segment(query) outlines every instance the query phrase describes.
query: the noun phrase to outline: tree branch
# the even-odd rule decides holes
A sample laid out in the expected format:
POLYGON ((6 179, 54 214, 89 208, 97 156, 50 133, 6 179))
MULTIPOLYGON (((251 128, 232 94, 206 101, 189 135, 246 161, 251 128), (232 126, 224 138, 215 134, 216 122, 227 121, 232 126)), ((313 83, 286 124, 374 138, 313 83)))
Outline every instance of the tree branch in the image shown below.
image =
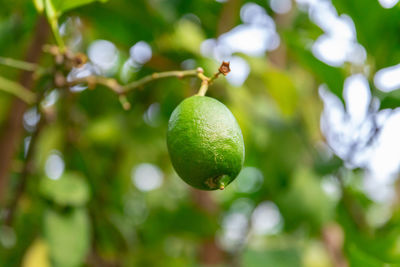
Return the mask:
POLYGON ((29 176, 32 171, 33 158, 34 152, 39 134, 44 122, 44 114, 41 114, 41 118, 37 125, 36 129, 32 136, 28 147, 24 164, 18 183, 16 190, 9 204, 5 218, 5 224, 10 226, 12 224, 19 200, 21 196, 25 190, 27 182, 29 176))
MULTIPOLYGON (((153 73, 135 81, 129 83, 125 85, 121 85, 116 79, 93 75, 85 77, 77 78, 71 81, 67 81, 66 83, 58 84, 58 86, 72 86, 84 83, 88 83, 88 87, 93 89, 97 85, 102 85, 108 88, 120 96, 119 99, 124 109, 129 109, 130 105, 125 96, 129 92, 141 87, 150 82, 163 78, 174 77, 181 79, 185 77, 196 76, 202 81, 201 86, 197 94, 198 95, 204 96, 208 90, 208 86, 212 84, 222 73, 225 77, 230 71, 229 62, 222 62, 222 63, 218 70, 211 78, 204 75, 204 70, 200 67, 196 69, 180 71, 176 70, 172 71, 160 72, 153 73)), ((46 49, 56 56, 61 53, 57 47, 55 48, 46 49)), ((75 58, 71 54, 68 58, 75 58)))
MULTIPOLYGON (((18 148, 20 148, 21 137, 23 132, 22 119, 24 113, 27 107, 26 103, 17 98, 12 104, 10 108, 9 116, 4 126, 5 131, 1 134, 0 139, 0 202, 4 200, 4 194, 8 186, 9 172, 12 164, 12 160, 18 148)), ((49 27, 46 20, 43 16, 40 16, 37 21, 33 37, 26 54, 25 61, 33 63, 38 62, 42 53, 42 47, 47 39, 49 31, 49 27)), ((32 73, 28 71, 22 71, 19 82, 25 89, 32 89, 34 86, 34 81, 32 73)))
POLYGON ((173 77, 182 78, 190 76, 196 76, 203 71, 201 68, 195 70, 175 71, 171 71, 154 73, 146 76, 136 81, 123 85, 119 84, 118 81, 113 78, 108 78, 100 76, 90 76, 74 79, 73 81, 67 82, 67 86, 72 86, 83 83, 87 83, 90 88, 94 88, 97 85, 102 85, 107 87, 119 95, 123 95, 133 90, 145 85, 145 84, 162 78, 173 77))
POLYGON ((114 78, 108 78, 101 76, 88 76, 86 77, 78 78, 71 81, 66 84, 69 87, 84 83, 88 84, 89 88, 93 88, 97 85, 102 85, 110 89, 116 93, 119 94, 123 94, 123 89, 122 91, 123 86, 118 83, 114 78))
POLYGON ((114 92, 120 96, 120 101, 124 109, 129 109, 130 105, 125 96, 125 94, 133 90, 141 87, 148 83, 159 79, 171 77, 176 77, 180 79, 186 77, 192 76, 196 76, 202 81, 201 86, 197 94, 198 95, 204 96, 208 90, 208 86, 213 83, 214 80, 217 79, 220 74, 227 75, 230 71, 229 66, 229 62, 223 62, 218 71, 210 78, 204 75, 204 72, 202 68, 198 68, 193 70, 175 71, 157 72, 146 76, 136 81, 123 85, 119 84, 118 81, 113 78, 109 78, 100 76, 89 76, 75 79, 75 80, 66 83, 67 86, 72 86, 83 83, 88 83, 89 88, 93 88, 97 85, 102 85, 107 87, 114 92))
POLYGON ((192 76, 196 76, 200 73, 204 73, 202 68, 198 68, 195 70, 175 71, 171 71, 154 73, 150 75, 144 77, 136 81, 129 83, 124 86, 123 87, 123 92, 121 93, 126 93, 130 91, 138 88, 149 82, 163 78, 172 77, 176 77, 180 79, 185 77, 192 76))

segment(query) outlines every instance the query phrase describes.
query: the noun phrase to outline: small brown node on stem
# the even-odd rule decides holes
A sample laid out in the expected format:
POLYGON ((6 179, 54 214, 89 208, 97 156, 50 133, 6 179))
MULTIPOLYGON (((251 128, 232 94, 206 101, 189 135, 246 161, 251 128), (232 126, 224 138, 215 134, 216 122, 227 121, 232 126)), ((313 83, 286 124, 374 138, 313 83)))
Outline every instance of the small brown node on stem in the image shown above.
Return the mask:
POLYGON ((58 47, 54 45, 45 45, 44 44, 43 49, 44 52, 52 54, 54 56, 61 53, 60 52, 60 51, 58 47))
POLYGON ((64 56, 69 60, 73 59, 75 55, 74 54, 71 50, 66 49, 64 52, 64 56))
POLYGON ((55 61, 57 65, 62 65, 64 62, 64 55, 62 54, 56 54, 55 57, 55 61))
POLYGON ((61 87, 65 85, 66 81, 65 77, 64 76, 61 72, 56 72, 54 78, 54 82, 56 86, 61 87))
POLYGON ((73 59, 73 63, 74 67, 80 68, 81 67, 87 62, 87 56, 85 54, 81 53, 77 53, 74 57, 73 59))
POLYGON ((223 61, 221 65, 218 70, 219 70, 219 72, 225 76, 230 72, 230 64, 229 60, 228 62, 223 61))

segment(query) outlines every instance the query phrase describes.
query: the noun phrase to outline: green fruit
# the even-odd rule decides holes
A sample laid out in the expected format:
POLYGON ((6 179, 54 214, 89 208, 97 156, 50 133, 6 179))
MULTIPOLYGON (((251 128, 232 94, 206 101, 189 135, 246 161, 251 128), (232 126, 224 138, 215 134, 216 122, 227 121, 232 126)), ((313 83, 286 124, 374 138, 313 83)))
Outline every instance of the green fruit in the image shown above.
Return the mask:
POLYGON ((245 152, 243 137, 239 126, 235 118, 228 108, 220 102, 212 98, 203 96, 193 96, 186 99, 179 104, 173 112, 169 121, 167 136, 167 141, 168 149, 173 166, 180 177, 187 183, 196 188, 204 190, 209 190, 222 189, 235 179, 239 173, 243 165, 245 152))

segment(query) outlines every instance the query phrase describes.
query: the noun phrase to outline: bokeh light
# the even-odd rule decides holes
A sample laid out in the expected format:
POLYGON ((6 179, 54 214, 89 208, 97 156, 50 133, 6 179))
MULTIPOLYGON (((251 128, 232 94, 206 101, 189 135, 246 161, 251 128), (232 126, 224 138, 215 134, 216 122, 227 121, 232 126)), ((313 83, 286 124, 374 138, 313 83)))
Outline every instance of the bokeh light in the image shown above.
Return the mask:
POLYGON ((261 185, 262 187, 264 177, 260 170, 254 167, 245 167, 245 169, 244 167, 237 178, 236 177, 235 187, 238 192, 248 193, 252 193, 260 189, 261 185))
POLYGON ((145 122, 147 124, 152 127, 156 127, 160 124, 161 120, 160 115, 160 104, 156 102, 157 103, 152 103, 149 107, 144 113, 143 115, 143 119, 145 122))
POLYGON ((261 235, 274 234, 278 233, 283 227, 283 219, 281 215, 277 206, 273 203, 269 201, 266 201, 259 204, 255 209, 252 215, 252 221, 251 219, 252 227, 252 231, 257 234, 261 235))
POLYGON ((387 8, 387 9, 392 8, 397 4, 399 0, 378 0, 382 7, 387 8))
POLYGON ((375 76, 374 77, 374 83, 376 87, 380 90, 384 92, 389 92, 400 88, 400 64, 393 66, 382 69, 376 72, 375 76))
POLYGON ((23 118, 23 124, 25 129, 29 132, 33 132, 36 128, 37 125, 40 120, 40 116, 41 117, 36 107, 34 107, 29 109, 24 113, 23 118))
POLYGON ((247 62, 242 58, 237 56, 233 56, 230 60, 231 71, 229 76, 227 76, 227 79, 232 85, 237 86, 241 86, 246 80, 250 72, 250 67, 247 62))
POLYGON ((2 225, 1 227, 0 225, 0 243, 2 246, 3 247, 8 249, 11 248, 16 245, 17 239, 14 229, 6 225, 2 225))
POLYGON ((47 177, 51 179, 56 180, 60 178, 64 171, 65 165, 64 161, 62 158, 62 154, 58 151, 55 150, 51 152, 51 153, 48 157, 45 164, 45 172, 47 177))
POLYGON ((144 41, 140 41, 138 42, 130 48, 130 56, 133 61, 136 62, 140 64, 144 64, 150 60, 152 56, 152 50, 150 46, 147 42, 144 41))
POLYGON ((270 0, 270 6, 273 11, 280 14, 284 14, 289 12, 291 10, 292 6, 292 0, 270 0))
POLYGON ((143 163, 134 167, 132 171, 131 177, 134 184, 140 191, 150 191, 154 190, 158 188, 162 185, 163 181, 163 174, 161 170, 156 165, 148 163, 143 163))
POLYGON ((115 45, 111 42, 106 40, 96 40, 91 43, 88 49, 88 55, 89 59, 93 62, 93 64, 100 68, 101 72, 106 75, 111 75, 115 73, 119 58, 119 54, 118 50, 115 45))

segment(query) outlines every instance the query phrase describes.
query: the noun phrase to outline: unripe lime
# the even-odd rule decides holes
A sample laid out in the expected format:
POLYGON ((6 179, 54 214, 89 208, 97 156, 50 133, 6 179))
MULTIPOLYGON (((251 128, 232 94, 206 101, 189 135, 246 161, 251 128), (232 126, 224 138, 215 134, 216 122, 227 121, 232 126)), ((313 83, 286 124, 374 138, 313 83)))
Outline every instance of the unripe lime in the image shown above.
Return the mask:
POLYGON ((204 190, 209 190, 222 189, 235 179, 239 173, 243 165, 245 152, 243 138, 241 130, 235 118, 228 108, 223 104, 215 99, 204 96, 193 96, 186 99, 179 104, 173 112, 169 121, 167 136, 167 141, 168 149, 173 166, 180 177, 187 183, 196 188, 204 190))

